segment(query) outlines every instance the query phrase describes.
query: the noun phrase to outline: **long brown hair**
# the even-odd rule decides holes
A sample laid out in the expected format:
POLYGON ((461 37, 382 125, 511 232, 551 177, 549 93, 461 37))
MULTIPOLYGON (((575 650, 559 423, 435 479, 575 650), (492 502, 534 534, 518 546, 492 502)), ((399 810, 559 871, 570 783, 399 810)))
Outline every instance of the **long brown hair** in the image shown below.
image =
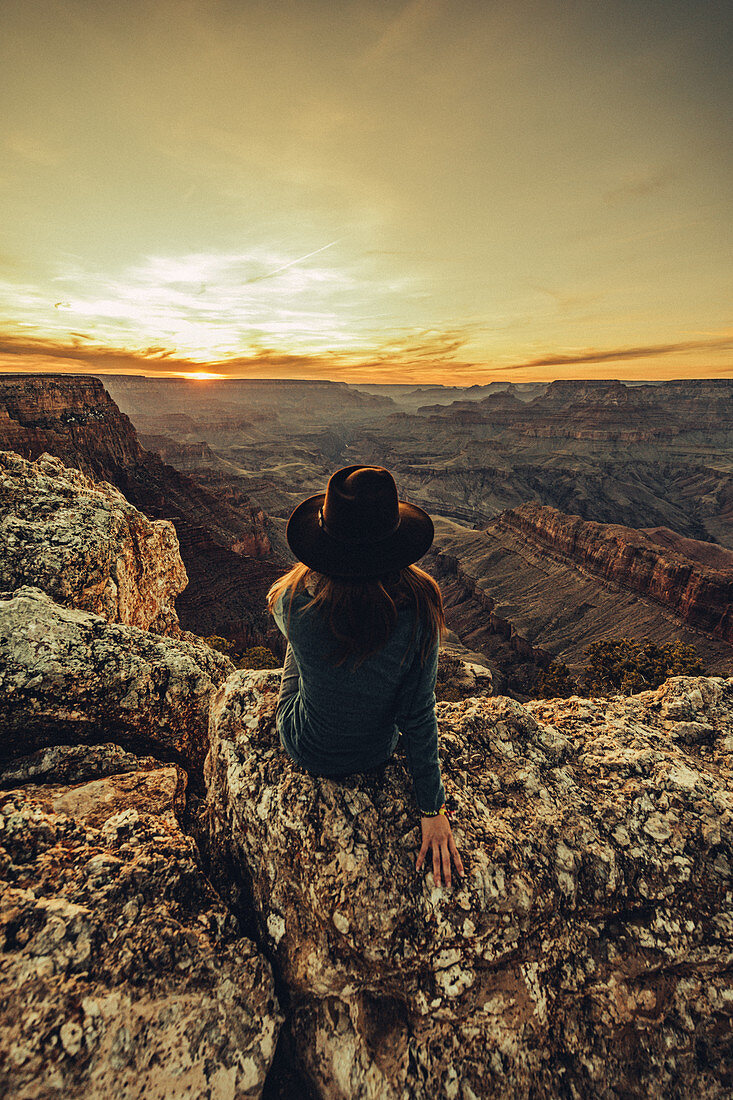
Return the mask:
POLYGON ((415 642, 418 625, 423 626, 420 656, 422 663, 436 641, 441 641, 446 628, 441 593, 435 579, 414 564, 388 576, 365 580, 342 580, 317 573, 299 562, 272 585, 266 597, 270 612, 279 598, 289 593, 288 630, 293 597, 301 587, 312 593, 312 597, 303 610, 322 608, 326 611, 330 628, 337 642, 334 660, 339 665, 351 658, 358 664, 377 651, 387 642, 397 622, 399 606, 412 605, 416 610, 411 645, 415 642))

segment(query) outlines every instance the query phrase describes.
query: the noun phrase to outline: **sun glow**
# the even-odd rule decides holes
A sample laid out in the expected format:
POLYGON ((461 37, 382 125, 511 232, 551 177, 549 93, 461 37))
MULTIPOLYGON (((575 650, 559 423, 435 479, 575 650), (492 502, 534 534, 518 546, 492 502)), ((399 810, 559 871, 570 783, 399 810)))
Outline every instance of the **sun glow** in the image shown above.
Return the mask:
POLYGON ((226 375, 216 373, 198 372, 178 372, 175 377, 181 377, 190 380, 218 380, 227 377, 226 375))

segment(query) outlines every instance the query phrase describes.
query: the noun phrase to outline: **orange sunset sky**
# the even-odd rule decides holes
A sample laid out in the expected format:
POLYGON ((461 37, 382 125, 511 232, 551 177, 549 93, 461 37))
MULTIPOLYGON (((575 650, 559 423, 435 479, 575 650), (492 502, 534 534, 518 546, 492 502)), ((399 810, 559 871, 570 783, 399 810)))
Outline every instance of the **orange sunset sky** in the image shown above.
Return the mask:
POLYGON ((463 384, 507 379, 728 377, 733 375, 731 294, 731 63, 733 18, 729 4, 699 0, 342 0, 4 0, 0 10, 0 64, 4 79, 0 117, 0 371, 123 372, 463 384))

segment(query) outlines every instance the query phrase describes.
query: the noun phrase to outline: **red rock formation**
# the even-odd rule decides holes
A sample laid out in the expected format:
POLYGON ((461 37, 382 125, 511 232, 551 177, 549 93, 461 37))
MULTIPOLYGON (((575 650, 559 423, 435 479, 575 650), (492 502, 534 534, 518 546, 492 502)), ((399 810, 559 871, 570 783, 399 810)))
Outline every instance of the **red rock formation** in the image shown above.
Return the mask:
POLYGON ((658 541, 645 532, 615 524, 604 524, 584 520, 579 516, 565 514, 552 507, 529 502, 495 517, 490 526, 512 530, 583 567, 588 571, 667 606, 684 621, 714 636, 733 644, 733 554, 728 567, 716 568, 700 560, 708 544, 698 543, 699 550, 695 558, 683 555, 684 546, 697 540, 679 541, 677 550, 662 547, 658 541))
POLYGON ((143 449, 130 419, 120 411, 98 379, 86 376, 15 375, 0 376, 0 449, 13 450, 30 460, 47 451, 96 479, 112 482, 131 503, 153 519, 171 519, 176 528, 190 584, 176 603, 182 626, 198 633, 242 632, 257 641, 265 641, 270 623, 264 611, 264 595, 284 563, 270 560, 272 551, 265 513, 257 504, 240 494, 236 507, 162 461, 159 456, 143 449))

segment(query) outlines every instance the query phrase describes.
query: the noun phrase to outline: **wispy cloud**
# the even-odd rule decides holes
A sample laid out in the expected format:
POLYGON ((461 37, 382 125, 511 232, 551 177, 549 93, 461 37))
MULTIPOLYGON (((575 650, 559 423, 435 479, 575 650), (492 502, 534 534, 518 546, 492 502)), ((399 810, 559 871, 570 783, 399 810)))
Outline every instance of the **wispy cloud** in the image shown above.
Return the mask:
POLYGON ((79 340, 67 341, 23 337, 16 334, 0 334, 0 372, 19 371, 156 374, 165 376, 196 373, 202 369, 224 377, 324 378, 347 381, 418 381, 450 373, 452 380, 467 379, 476 372, 476 364, 462 358, 468 334, 457 331, 426 330, 411 337, 405 334, 375 348, 357 348, 350 352, 332 351, 312 355, 292 353, 267 346, 254 347, 248 354, 203 362, 175 353, 172 349, 156 345, 134 349, 107 347, 79 340))
POLYGON ((648 345, 607 349, 586 349, 568 354, 552 354, 506 366, 486 368, 495 371, 517 370, 548 366, 565 366, 577 364, 643 359, 652 359, 691 352, 709 352, 733 349, 733 334, 726 334, 715 337, 664 344, 648 345))
MULTIPOLYGON (((658 361, 689 353, 721 352, 733 347, 733 333, 674 343, 546 355, 521 362, 487 366, 470 353, 472 331, 470 326, 463 328, 405 333, 372 348, 366 346, 311 354, 295 353, 262 344, 251 349, 247 354, 203 361, 182 355, 161 344, 130 349, 89 343, 81 333, 78 340, 35 339, 12 334, 0 335, 0 372, 125 373, 172 376, 197 374, 203 370, 219 377, 284 378, 307 378, 354 382, 404 382, 470 385, 497 375, 511 376, 515 371, 524 371, 529 379, 542 380, 579 377, 575 368, 613 362, 649 360, 644 377, 661 377, 665 374, 658 361)), ((733 374, 733 366, 712 363, 683 372, 685 377, 733 374)), ((593 377, 607 377, 598 368, 593 377)), ((684 376, 677 372, 667 377, 684 376)))
POLYGON ((404 295, 416 289, 405 280, 386 283, 364 273, 355 262, 343 263, 334 251, 339 241, 334 239, 314 249, 287 251, 281 248, 253 247, 243 251, 190 253, 179 256, 150 256, 112 276, 73 262, 58 267, 52 281, 44 286, 6 279, 0 286, 6 328, 62 341, 76 331, 91 331, 99 346, 147 346, 151 344, 175 347, 180 355, 203 361, 245 354, 262 346, 287 346, 293 353, 308 355, 338 348, 346 351, 364 341, 366 328, 379 319, 398 293, 404 295), (327 254, 332 259, 328 265, 320 259, 327 254))
POLYGON ((439 12, 441 5, 440 0, 409 0, 401 10, 389 21, 378 39, 368 50, 362 59, 363 64, 372 65, 406 48, 424 28, 432 22, 439 12))

